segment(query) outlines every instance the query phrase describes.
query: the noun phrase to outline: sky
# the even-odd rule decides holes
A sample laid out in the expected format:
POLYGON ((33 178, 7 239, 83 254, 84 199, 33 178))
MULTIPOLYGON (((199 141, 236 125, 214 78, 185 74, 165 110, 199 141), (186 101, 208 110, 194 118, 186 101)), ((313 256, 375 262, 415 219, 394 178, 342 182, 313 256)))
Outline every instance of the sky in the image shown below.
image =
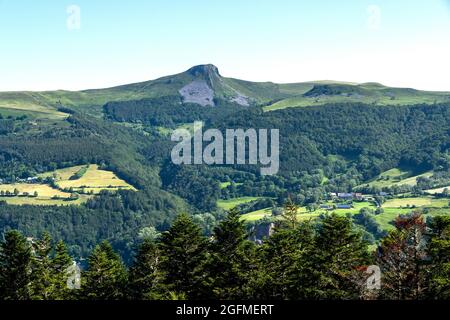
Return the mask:
POLYGON ((127 0, 0 0, 0 91, 33 90, 75 90, 106 87, 149 80, 184 71, 194 65, 210 63, 215 64, 223 76, 255 81, 270 81, 282 83, 322 80, 334 80, 354 82, 378 82, 391 86, 450 91, 450 0, 349 0, 343 1, 325 0, 127 0))

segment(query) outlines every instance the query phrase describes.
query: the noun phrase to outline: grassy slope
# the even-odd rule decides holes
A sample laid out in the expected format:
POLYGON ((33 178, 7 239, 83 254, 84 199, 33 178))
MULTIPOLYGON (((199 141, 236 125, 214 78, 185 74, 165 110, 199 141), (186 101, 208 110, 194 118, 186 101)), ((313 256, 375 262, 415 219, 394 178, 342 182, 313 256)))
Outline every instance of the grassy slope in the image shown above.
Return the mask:
POLYGON ((135 190, 135 188, 124 181, 120 179, 112 172, 99 169, 97 165, 90 165, 86 172, 80 179, 75 180, 61 179, 55 183, 62 189, 70 188, 74 188, 75 190, 83 188, 88 192, 92 190, 94 193, 98 193, 102 190, 106 189, 113 190, 122 189, 126 189, 135 190))
POLYGON ((49 172, 39 175, 43 178, 48 177, 53 177, 57 185, 60 189, 56 189, 44 184, 31 184, 21 183, 5 185, 0 185, 0 190, 12 192, 16 189, 22 194, 26 192, 32 196, 36 190, 38 197, 0 197, 0 200, 5 200, 8 204, 17 205, 33 204, 34 205, 63 205, 80 204, 85 202, 92 196, 80 194, 77 200, 71 201, 67 201, 70 197, 70 193, 63 191, 63 189, 72 187, 75 191, 81 190, 83 185, 87 188, 83 188, 86 193, 92 190, 94 194, 98 194, 102 190, 106 190, 114 191, 120 189, 136 190, 135 188, 119 178, 112 172, 99 169, 97 165, 90 165, 85 174, 80 179, 74 180, 70 180, 71 177, 85 166, 78 166, 56 170, 53 172, 49 172), (56 196, 62 199, 51 199, 56 196))
POLYGON ((369 182, 359 186, 359 187, 368 185, 371 187, 377 187, 381 188, 386 187, 391 187, 395 185, 399 186, 402 185, 408 185, 413 186, 417 184, 417 178, 422 177, 430 177, 433 175, 433 171, 426 172, 415 176, 414 171, 395 168, 389 170, 382 173, 375 178, 369 182))
POLYGON ((240 197, 242 198, 237 198, 226 200, 220 200, 217 202, 217 206, 222 209, 227 210, 229 210, 241 204, 250 202, 260 199, 257 197, 240 197))
POLYGON ((450 185, 448 186, 434 189, 426 190, 427 193, 432 194, 436 194, 443 193, 445 189, 450 190, 450 185))
MULTIPOLYGON (((438 199, 428 196, 423 196, 425 197, 396 199, 388 200, 383 206, 383 213, 373 216, 383 229, 388 230, 392 229, 394 227, 391 223, 398 215, 410 213, 418 208, 429 208, 429 216, 434 216, 444 214, 449 214, 450 210, 449 205, 449 199, 438 199)), ((242 215, 241 219, 249 222, 259 220, 272 215, 272 208, 266 208, 242 215)), ((375 211, 376 207, 372 203, 366 202, 355 202, 353 209, 338 209, 333 211, 341 215, 356 214, 363 208, 369 208, 375 211)), ((298 211, 298 219, 301 220, 313 219, 330 211, 328 211, 321 209, 311 213, 307 211, 306 207, 301 207, 298 211)))
POLYGON ((62 104, 67 107, 84 111, 95 116, 101 116, 102 106, 109 101, 142 99, 173 95, 178 95, 178 90, 195 79, 201 79, 209 82, 215 92, 216 97, 222 97, 229 98, 238 92, 258 104, 270 104, 264 109, 268 111, 292 107, 312 106, 335 102, 361 102, 382 105, 392 104, 397 105, 450 101, 450 93, 442 92, 429 92, 398 88, 391 88, 372 83, 364 84, 357 84, 332 81, 324 81, 284 84, 279 84, 268 82, 253 82, 221 77, 217 74, 195 74, 184 72, 179 74, 149 81, 110 88, 79 91, 66 91, 62 90, 41 92, 0 92, 0 113, 4 110, 18 110, 24 112, 32 113, 37 117, 58 120, 68 116, 56 109, 62 104), (321 86, 325 84, 339 89, 344 94, 307 97, 303 95, 317 86, 321 86), (352 92, 350 96, 345 95, 352 92))
MULTIPOLYGON (((450 101, 450 93, 446 92, 436 92, 422 91, 406 88, 392 88, 373 83, 356 85, 334 82, 330 82, 330 86, 338 89, 342 94, 323 95, 313 96, 305 96, 307 87, 302 87, 295 95, 292 89, 296 85, 281 85, 280 87, 286 86, 286 88, 290 88, 289 92, 294 96, 276 102, 264 108, 265 111, 272 111, 292 107, 318 106, 329 103, 346 102, 357 102, 369 104, 384 105, 407 105, 423 103, 430 104, 450 101)), ((315 85, 323 85, 323 82, 314 82, 312 83, 304 83, 310 85, 310 90, 315 85)))

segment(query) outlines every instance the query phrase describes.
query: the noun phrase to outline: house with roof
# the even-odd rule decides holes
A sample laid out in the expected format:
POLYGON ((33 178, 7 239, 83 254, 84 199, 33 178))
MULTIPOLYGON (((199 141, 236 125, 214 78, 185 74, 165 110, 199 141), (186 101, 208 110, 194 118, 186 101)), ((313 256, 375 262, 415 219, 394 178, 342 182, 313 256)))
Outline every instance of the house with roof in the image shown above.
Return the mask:
POLYGON ((351 209, 354 207, 350 204, 339 204, 335 207, 337 207, 337 209, 351 209))

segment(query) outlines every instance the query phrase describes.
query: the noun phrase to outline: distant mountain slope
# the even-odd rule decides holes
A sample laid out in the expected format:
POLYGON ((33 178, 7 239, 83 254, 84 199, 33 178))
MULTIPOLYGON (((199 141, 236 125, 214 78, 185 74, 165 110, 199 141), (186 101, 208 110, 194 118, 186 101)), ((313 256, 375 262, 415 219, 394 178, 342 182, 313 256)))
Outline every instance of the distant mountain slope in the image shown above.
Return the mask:
POLYGON ((270 82, 253 82, 230 78, 222 77, 214 64, 196 66, 182 73, 144 82, 119 86, 111 88, 77 91, 15 92, 0 92, 0 112, 7 113, 32 113, 37 118, 46 118, 57 119, 64 118, 64 114, 59 107, 63 106, 84 111, 93 115, 101 115, 102 106, 106 103, 112 101, 126 101, 180 95, 185 102, 196 103, 205 106, 216 106, 215 99, 220 99, 243 106, 261 105, 268 111, 292 107, 298 107, 320 105, 336 102, 360 102, 379 105, 400 105, 420 103, 430 104, 450 101, 450 92, 429 92, 403 88, 391 88, 375 83, 359 84, 329 81, 324 81, 284 84, 278 84, 270 82))

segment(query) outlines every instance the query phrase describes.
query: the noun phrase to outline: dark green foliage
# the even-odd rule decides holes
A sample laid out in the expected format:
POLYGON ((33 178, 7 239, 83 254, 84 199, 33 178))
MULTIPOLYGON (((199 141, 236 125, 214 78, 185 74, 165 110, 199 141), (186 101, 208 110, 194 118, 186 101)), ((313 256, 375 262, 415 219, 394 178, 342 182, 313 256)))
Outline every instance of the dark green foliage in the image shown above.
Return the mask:
POLYGON ((114 252, 110 244, 106 242, 102 242, 100 245, 96 246, 88 260, 89 265, 88 269, 85 273, 84 281, 82 283, 83 291, 82 296, 90 300, 117 300, 125 298, 127 276, 127 272, 123 263, 119 256, 114 252))
POLYGON ((169 290, 181 294, 185 294, 188 298, 193 299, 204 297, 203 290, 205 277, 204 270, 204 263, 207 257, 206 244, 206 239, 202 236, 200 227, 195 225, 190 217, 184 213, 177 217, 168 231, 162 234, 160 247, 161 253, 161 265, 164 272, 164 283, 169 290))
POLYGON ((161 295, 164 291, 161 284, 162 276, 160 266, 160 253, 156 243, 152 240, 145 239, 139 247, 129 272, 129 280, 128 285, 130 298, 138 300, 153 299, 161 298, 161 295))
POLYGON ((167 96, 162 98, 147 99, 132 101, 109 102, 104 107, 104 112, 107 119, 122 122, 142 123, 153 126, 159 126, 163 127, 174 128, 178 125, 186 123, 192 123, 195 121, 203 121, 210 122, 212 119, 223 118, 237 111, 242 109, 242 106, 230 103, 220 99, 216 99, 216 108, 206 108, 197 104, 183 103, 180 96, 167 96))
POLYGON ((434 299, 450 299, 450 217, 444 216, 439 216, 431 220, 430 231, 429 252, 431 260, 431 269, 429 274, 430 288, 429 298, 434 299))
POLYGON ((360 225, 368 232, 373 235, 375 239, 379 239, 385 236, 386 236, 386 231, 382 229, 376 221, 374 217, 374 212, 372 212, 368 209, 364 208, 359 213, 353 216, 353 220, 356 224, 360 225))
POLYGON ((47 300, 51 298, 51 292, 53 284, 52 279, 54 275, 50 267, 51 265, 51 259, 50 255, 52 252, 52 241, 50 236, 48 233, 44 233, 41 239, 34 241, 32 245, 33 251, 31 282, 31 293, 32 299, 39 300, 47 300))
POLYGON ((0 250, 0 297, 4 300, 27 300, 31 298, 30 292, 31 270, 32 255, 31 254, 31 247, 23 235, 16 231, 8 231, 5 235, 5 240, 1 243, 0 250))
POLYGON ((160 241, 145 239, 139 247, 128 275, 124 264, 108 242, 104 242, 94 248, 90 256, 88 268, 82 275, 82 290, 70 290, 67 286, 67 267, 73 264, 64 243, 59 242, 54 249, 47 234, 33 242, 33 252, 29 243, 18 231, 9 231, 1 245, 0 258, 1 275, 0 290, 2 300, 52 299, 57 300, 75 299, 104 300, 131 299, 135 300, 158 299, 188 299, 211 298, 224 300, 241 299, 281 299, 285 300, 314 299, 448 299, 449 286, 448 275, 449 254, 448 237, 449 218, 440 217, 430 220, 428 233, 424 234, 425 226, 421 216, 417 214, 398 218, 396 222, 396 229, 383 239, 376 255, 376 261, 371 260, 361 236, 353 227, 349 218, 332 215, 324 217, 317 225, 307 222, 299 223, 294 229, 285 224, 276 227, 271 236, 258 246, 248 241, 244 226, 239 219, 239 213, 233 210, 214 230, 214 237, 208 241, 201 234, 199 229, 187 215, 180 215, 169 230, 161 236, 160 241), (381 270, 381 290, 367 288, 368 266, 376 262, 381 270))
POLYGON ((318 298, 351 299, 358 299, 360 293, 357 285, 354 281, 355 274, 360 267, 367 266, 370 262, 367 245, 363 240, 361 234, 355 231, 349 218, 332 214, 325 217, 321 222, 315 242, 315 253, 313 259, 317 267, 316 271, 320 273, 320 278, 317 284, 318 298))
POLYGON ((69 267, 73 265, 73 261, 71 256, 69 255, 67 247, 63 241, 59 241, 56 246, 54 250, 54 255, 50 265, 50 269, 53 277, 52 285, 52 289, 51 300, 65 300, 70 299, 76 294, 68 288, 67 284, 69 276, 74 276, 75 269, 70 275, 69 267))
POLYGON ((214 241, 210 246, 210 255, 207 265, 207 272, 209 276, 210 286, 213 297, 222 299, 233 300, 246 298, 247 293, 245 292, 246 284, 250 278, 251 270, 255 267, 253 263, 255 252, 254 244, 247 240, 248 235, 243 221, 240 220, 240 213, 236 210, 231 210, 228 215, 214 230, 213 237, 214 241))
POLYGON ((202 212, 207 212, 215 209, 217 200, 219 199, 220 193, 220 189, 219 182, 211 177, 207 169, 201 169, 189 166, 178 166, 171 164, 166 164, 161 172, 161 177, 165 188, 185 199, 202 212))
POLYGON ((315 270, 316 266, 312 260, 314 244, 314 228, 310 223, 299 224, 296 228, 277 228, 270 238, 265 242, 259 250, 256 263, 258 267, 257 271, 253 272, 249 285, 250 289, 250 296, 259 299, 310 299, 316 297, 317 286, 319 275, 315 270))
POLYGON ((133 192, 124 190, 116 194, 105 193, 88 202, 86 206, 56 207, 26 206, 0 206, 0 225, 2 229, 6 227, 18 229, 28 235, 36 237, 40 235, 45 231, 49 232, 53 238, 63 240, 68 244, 70 253, 75 257, 86 257, 94 246, 103 240, 109 240, 120 253, 126 261, 130 261, 131 251, 136 242, 139 231, 145 226, 152 225, 164 230, 169 222, 176 216, 177 208, 184 208, 182 202, 174 196, 162 191, 150 191, 133 192))

